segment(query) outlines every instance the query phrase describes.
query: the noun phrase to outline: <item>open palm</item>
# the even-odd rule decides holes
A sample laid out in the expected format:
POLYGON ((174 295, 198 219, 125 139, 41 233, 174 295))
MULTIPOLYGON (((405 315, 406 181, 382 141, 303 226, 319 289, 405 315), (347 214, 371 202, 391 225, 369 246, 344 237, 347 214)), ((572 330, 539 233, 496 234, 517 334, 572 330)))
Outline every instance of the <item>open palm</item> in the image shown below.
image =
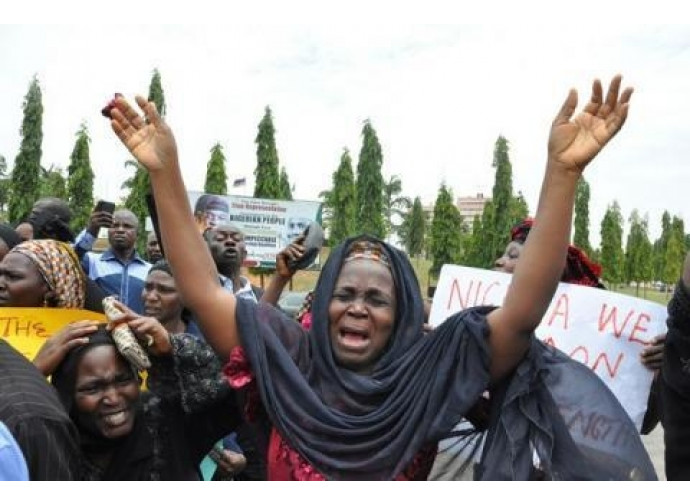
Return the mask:
POLYGON ((116 134, 136 159, 150 171, 161 171, 177 163, 177 151, 174 136, 171 130, 160 117, 153 103, 145 101, 141 96, 137 96, 136 100, 149 121, 145 121, 124 98, 118 98, 112 111, 111 126, 116 134))
POLYGON ((572 89, 553 123, 549 140, 549 155, 552 160, 574 170, 582 171, 586 166, 621 128, 627 117, 629 102, 633 89, 628 87, 619 97, 621 76, 617 75, 611 81, 605 102, 602 101, 602 87, 599 80, 594 80, 591 100, 579 115, 571 119, 577 105, 577 93, 572 89))

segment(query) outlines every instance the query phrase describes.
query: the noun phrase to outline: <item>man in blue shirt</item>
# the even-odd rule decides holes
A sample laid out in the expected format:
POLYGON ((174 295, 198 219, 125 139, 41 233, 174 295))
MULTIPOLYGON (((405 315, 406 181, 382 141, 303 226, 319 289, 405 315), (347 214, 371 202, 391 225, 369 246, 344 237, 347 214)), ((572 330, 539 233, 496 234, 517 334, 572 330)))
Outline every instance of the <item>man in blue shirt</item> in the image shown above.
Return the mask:
MULTIPOLYGON (((87 275, 96 282, 107 295, 116 295, 120 301, 138 313, 143 313, 141 294, 151 264, 139 256, 135 249, 139 224, 137 218, 131 211, 123 209, 114 212, 112 218, 112 225, 108 230, 108 239, 110 246, 106 251, 101 254, 87 252, 82 259, 82 265, 87 275)), ((85 246, 83 241, 77 239, 81 246, 85 246)), ((83 238, 84 232, 79 236, 83 238)))

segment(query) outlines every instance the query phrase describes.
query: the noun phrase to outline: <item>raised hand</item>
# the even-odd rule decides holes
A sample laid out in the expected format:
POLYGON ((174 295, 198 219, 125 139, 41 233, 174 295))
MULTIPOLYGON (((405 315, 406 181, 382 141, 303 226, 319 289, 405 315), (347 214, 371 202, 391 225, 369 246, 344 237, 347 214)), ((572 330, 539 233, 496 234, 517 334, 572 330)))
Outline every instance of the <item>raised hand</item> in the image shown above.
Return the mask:
POLYGON ((119 325, 119 324, 126 323, 137 338, 150 354, 157 356, 169 355, 172 351, 169 333, 158 320, 152 317, 146 317, 138 314, 119 301, 114 301, 115 306, 122 311, 122 314, 111 318, 108 327, 110 329, 119 325))
POLYGON ((99 323, 94 321, 79 321, 67 325, 48 339, 42 346, 35 357, 33 363, 41 372, 45 376, 51 376, 70 350, 85 344, 89 343, 89 335, 97 331, 99 323))
POLYGON ((295 270, 291 270, 289 266, 291 261, 298 261, 304 255, 305 251, 303 244, 306 238, 306 229, 304 232, 276 255, 276 271, 279 276, 288 279, 292 277, 296 272, 295 270))
POLYGON ((622 77, 618 75, 612 79, 606 96, 606 100, 602 102, 603 96, 601 83, 598 79, 593 82, 591 99, 580 114, 572 118, 576 108, 578 100, 576 91, 572 88, 560 111, 552 124, 548 147, 550 160, 567 169, 578 172, 582 172, 586 166, 621 128, 627 117, 630 98, 633 92, 633 88, 627 88, 619 95, 620 85, 622 77))
POLYGON ((114 100, 114 105, 111 111, 111 125, 113 130, 132 154, 149 172, 162 171, 177 166, 178 162, 176 143, 172 131, 159 115, 154 102, 147 102, 142 96, 136 96, 136 102, 144 113, 146 121, 140 116, 124 98, 120 96, 114 100))

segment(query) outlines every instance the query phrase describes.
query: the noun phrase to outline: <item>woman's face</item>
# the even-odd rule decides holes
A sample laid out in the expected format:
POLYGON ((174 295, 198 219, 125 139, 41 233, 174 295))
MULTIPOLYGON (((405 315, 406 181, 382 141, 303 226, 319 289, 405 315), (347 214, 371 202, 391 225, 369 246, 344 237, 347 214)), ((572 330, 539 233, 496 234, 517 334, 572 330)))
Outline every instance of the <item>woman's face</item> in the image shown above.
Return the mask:
POLYGON ((0 263, 0 307, 42 307, 49 289, 38 269, 30 259, 21 253, 8 253, 0 263))
POLYGON ((366 259, 355 259, 344 264, 336 283, 329 307, 330 336, 335 359, 340 365, 357 372, 366 374, 371 372, 375 364, 386 348, 395 322, 396 302, 394 283, 390 270, 380 262, 366 259))
POLYGON ((87 351, 82 357, 77 367, 77 376, 75 386, 75 405, 81 427, 107 438, 117 438, 128 435, 133 428, 140 391, 138 380, 131 368, 119 354, 114 345, 98 345, 87 351))
POLYGON ((148 275, 142 291, 142 301, 144 308, 144 315, 156 318, 160 323, 173 322, 179 320, 181 316, 183 308, 173 277, 164 271, 156 270, 148 275))
POLYGON ((501 271, 507 273, 513 273, 524 245, 515 241, 511 241, 508 245, 503 255, 496 260, 494 266, 494 271, 501 271))

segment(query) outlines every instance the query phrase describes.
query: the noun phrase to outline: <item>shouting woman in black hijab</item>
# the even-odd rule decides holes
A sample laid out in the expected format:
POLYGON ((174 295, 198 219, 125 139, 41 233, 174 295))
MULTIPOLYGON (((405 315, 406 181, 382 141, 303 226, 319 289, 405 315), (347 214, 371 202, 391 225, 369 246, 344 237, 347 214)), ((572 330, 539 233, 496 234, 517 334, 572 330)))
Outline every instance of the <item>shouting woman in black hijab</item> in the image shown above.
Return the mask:
POLYGON ((196 228, 180 172, 174 135, 158 114, 154 104, 136 97, 146 117, 142 118, 123 98, 116 99, 111 124, 116 134, 151 175, 165 249, 185 303, 197 316, 204 334, 219 355, 230 360, 225 373, 236 388, 256 381, 261 403, 270 421, 270 439, 267 449, 269 479, 400 479, 424 477, 429 468, 425 462, 437 441, 455 426, 490 385, 503 388, 492 417, 479 478, 527 479, 532 466, 533 446, 547 475, 554 478, 654 478, 653 469, 632 424, 614 398, 597 403, 598 411, 617 425, 616 450, 569 431, 565 416, 584 415, 588 397, 604 397, 586 368, 577 376, 583 383, 570 396, 562 386, 564 373, 547 374, 546 368, 559 369, 570 365, 560 354, 540 349, 533 335, 557 287, 567 249, 576 185, 583 169, 618 131, 626 119, 632 88, 619 93, 621 77, 616 76, 604 100, 601 82, 595 81, 590 102, 576 118, 577 94, 572 89, 555 120, 550 133, 547 165, 536 222, 502 307, 482 307, 457 314, 423 337, 423 305, 410 263, 400 252, 372 237, 357 237, 335 250, 325 266, 315 294, 312 329, 306 334, 299 325, 265 304, 250 305, 219 286, 214 265, 196 228))

